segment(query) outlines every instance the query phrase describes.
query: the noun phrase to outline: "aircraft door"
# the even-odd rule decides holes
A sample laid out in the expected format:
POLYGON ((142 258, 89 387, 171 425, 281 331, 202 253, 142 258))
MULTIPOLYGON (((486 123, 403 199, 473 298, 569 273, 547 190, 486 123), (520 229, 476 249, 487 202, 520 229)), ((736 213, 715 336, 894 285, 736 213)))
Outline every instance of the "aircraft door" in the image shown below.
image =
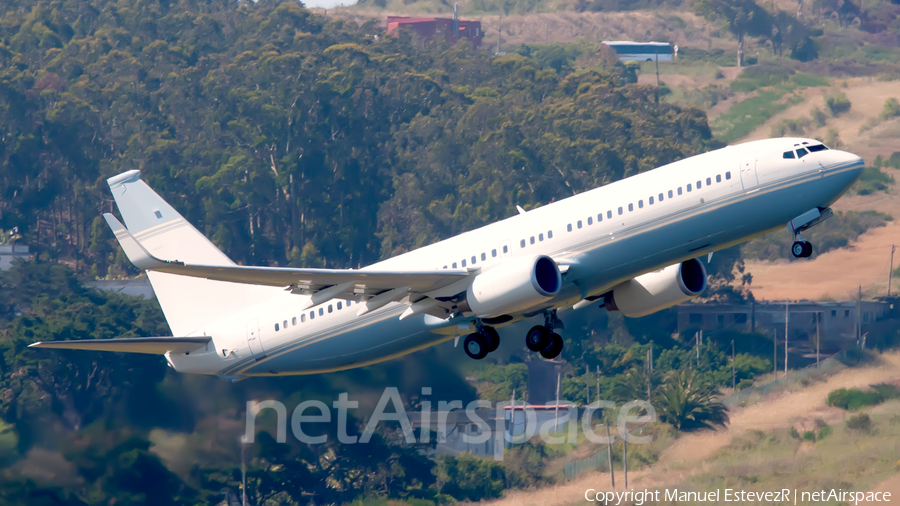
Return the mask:
POLYGON ((740 165, 740 172, 743 189, 748 190, 754 188, 759 184, 756 167, 756 155, 750 155, 743 159, 740 165))
POLYGON ((254 358, 259 359, 266 357, 260 336, 258 321, 258 319, 254 319, 247 323, 247 340, 249 348, 254 358))

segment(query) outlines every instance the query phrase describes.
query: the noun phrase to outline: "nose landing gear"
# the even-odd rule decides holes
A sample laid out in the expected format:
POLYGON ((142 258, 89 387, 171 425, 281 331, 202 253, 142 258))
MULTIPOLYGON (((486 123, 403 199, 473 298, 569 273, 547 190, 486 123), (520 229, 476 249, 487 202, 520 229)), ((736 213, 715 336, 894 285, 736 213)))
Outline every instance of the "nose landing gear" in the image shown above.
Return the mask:
POLYGON ((794 236, 794 242, 791 248, 792 255, 796 258, 807 258, 811 256, 813 248, 810 242, 802 240, 801 233, 829 218, 833 215, 833 211, 829 208, 813 208, 788 222, 788 227, 794 236))
POLYGON ((792 255, 796 258, 807 258, 811 256, 813 247, 811 243, 807 241, 801 241, 798 233, 797 235, 797 239, 793 244, 791 249, 792 255))

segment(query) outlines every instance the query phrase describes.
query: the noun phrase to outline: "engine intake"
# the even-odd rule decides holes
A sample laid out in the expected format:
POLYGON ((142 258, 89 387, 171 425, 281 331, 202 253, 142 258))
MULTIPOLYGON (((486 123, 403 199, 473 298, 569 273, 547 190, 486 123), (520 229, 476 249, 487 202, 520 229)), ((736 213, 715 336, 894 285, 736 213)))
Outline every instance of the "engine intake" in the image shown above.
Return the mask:
POLYGON ((672 265, 660 270, 642 275, 617 285, 606 297, 605 306, 608 310, 618 310, 628 317, 641 317, 668 308, 697 296, 707 288, 706 272, 702 263, 695 258, 681 263, 672 265))
POLYGON ((484 318, 499 316, 529 309, 551 298, 560 292, 562 284, 562 277, 557 264, 552 258, 543 255, 532 257, 517 257, 506 260, 489 270, 477 275, 467 290, 465 305, 478 316, 484 318))

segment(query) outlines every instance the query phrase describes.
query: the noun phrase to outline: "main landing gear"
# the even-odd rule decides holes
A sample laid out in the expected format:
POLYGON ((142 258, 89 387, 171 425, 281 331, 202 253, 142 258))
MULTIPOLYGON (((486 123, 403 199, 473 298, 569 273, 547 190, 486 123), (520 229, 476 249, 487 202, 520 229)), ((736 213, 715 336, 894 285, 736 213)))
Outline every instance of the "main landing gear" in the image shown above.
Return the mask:
POLYGON ((526 345, 529 350, 540 353, 542 357, 549 359, 553 359, 559 356, 563 348, 563 341, 560 335, 554 332, 554 323, 560 323, 556 316, 555 311, 548 313, 545 317, 545 325, 538 325, 531 328, 526 335, 526 345))
POLYGON ((480 320, 476 320, 476 332, 468 335, 464 341, 464 349, 468 356, 477 360, 483 359, 489 353, 494 351, 498 348, 500 340, 498 332, 492 327, 483 325, 480 320))

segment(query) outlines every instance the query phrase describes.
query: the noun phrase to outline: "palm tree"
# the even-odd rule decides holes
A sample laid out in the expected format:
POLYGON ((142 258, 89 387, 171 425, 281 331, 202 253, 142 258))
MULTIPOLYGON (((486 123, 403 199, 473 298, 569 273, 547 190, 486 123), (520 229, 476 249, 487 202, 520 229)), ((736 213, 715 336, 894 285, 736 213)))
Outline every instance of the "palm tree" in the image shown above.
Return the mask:
POLYGON ((687 431, 726 425, 729 419, 726 406, 720 402, 713 400, 717 392, 715 386, 700 379, 695 369, 682 369, 677 371, 672 371, 664 383, 656 389, 653 404, 661 420, 672 425, 678 430, 687 431))

